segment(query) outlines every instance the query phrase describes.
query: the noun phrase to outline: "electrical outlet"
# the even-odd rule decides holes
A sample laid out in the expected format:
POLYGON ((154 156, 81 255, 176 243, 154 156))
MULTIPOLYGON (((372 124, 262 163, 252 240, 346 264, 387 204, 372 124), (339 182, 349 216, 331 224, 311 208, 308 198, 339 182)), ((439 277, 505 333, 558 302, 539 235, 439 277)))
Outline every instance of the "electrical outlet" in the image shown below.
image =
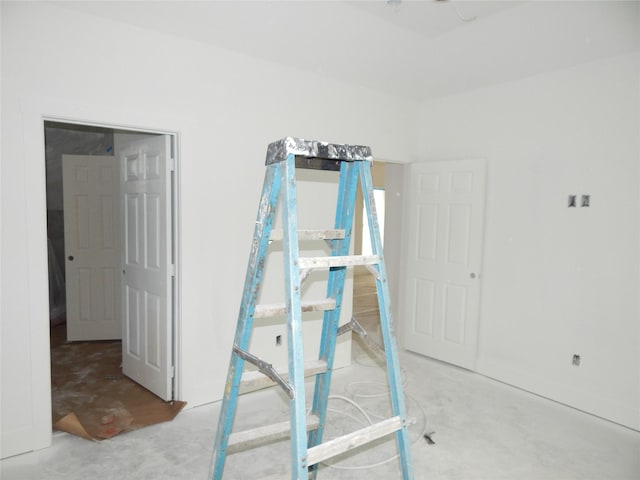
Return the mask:
POLYGON ((584 193, 581 197, 581 207, 589 207, 590 205, 590 195, 584 195, 584 193))
POLYGON ((580 355, 576 354, 574 354, 572 360, 572 365, 575 366, 580 366, 580 363, 581 359, 580 355))

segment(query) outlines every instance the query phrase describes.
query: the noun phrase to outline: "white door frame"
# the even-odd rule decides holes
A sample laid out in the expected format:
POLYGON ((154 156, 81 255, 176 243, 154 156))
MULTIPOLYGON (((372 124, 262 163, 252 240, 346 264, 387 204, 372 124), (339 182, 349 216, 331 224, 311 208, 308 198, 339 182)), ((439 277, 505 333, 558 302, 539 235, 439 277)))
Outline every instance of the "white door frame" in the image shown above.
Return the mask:
MULTIPOLYGON (((7 145, 7 160, 18 164, 16 171, 24 196, 20 211, 25 215, 20 225, 25 236, 22 251, 24 258, 24 268, 20 275, 21 283, 29 290, 29 301, 24 303, 22 312, 23 322, 6 334, 9 339, 19 334, 21 350, 12 354, 3 352, 3 359, 19 362, 18 370, 23 379, 19 384, 15 379, 3 379, 3 386, 18 387, 19 397, 15 393, 3 395, 2 414, 15 415, 15 420, 1 432, 2 442, 0 454, 3 458, 50 446, 52 441, 50 357, 47 240, 45 152, 44 121, 108 126, 126 130, 147 131, 174 135, 177 143, 176 153, 181 153, 178 132, 196 127, 189 117, 179 117, 161 101, 151 104, 107 103, 94 93, 88 101, 84 91, 76 97, 73 93, 57 92, 52 95, 27 94, 14 97, 9 108, 13 114, 15 109, 15 128, 18 132, 7 145)), ((177 282, 175 330, 177 380, 176 395, 183 399, 184 377, 181 373, 183 353, 181 346, 181 281, 177 282)), ((181 275, 180 205, 176 210, 176 260, 178 264, 177 275, 181 275)), ((177 193, 176 202, 181 202, 180 183, 180 169, 176 176, 177 193)), ((10 308, 13 313, 17 306, 12 303, 10 308)))
MULTIPOLYGON (((169 136, 171 140, 171 155, 175 163, 173 190, 170 194, 172 215, 172 234, 173 254, 175 270, 172 310, 173 324, 171 330, 173 337, 172 342, 174 374, 173 383, 173 399, 180 399, 182 394, 180 359, 181 360, 180 340, 181 322, 180 314, 181 310, 181 281, 180 214, 180 174, 179 141, 178 133, 173 131, 118 125, 110 123, 64 118, 46 115, 42 117, 42 129, 44 133, 44 122, 52 122, 83 126, 91 126, 138 133, 169 136)), ((48 385, 49 397, 51 396, 51 381, 48 385)), ((42 165, 46 164, 43 149, 42 165)), ((46 218, 45 220, 45 232, 46 230, 46 218)), ((44 188, 46 189, 46 182, 44 188)))

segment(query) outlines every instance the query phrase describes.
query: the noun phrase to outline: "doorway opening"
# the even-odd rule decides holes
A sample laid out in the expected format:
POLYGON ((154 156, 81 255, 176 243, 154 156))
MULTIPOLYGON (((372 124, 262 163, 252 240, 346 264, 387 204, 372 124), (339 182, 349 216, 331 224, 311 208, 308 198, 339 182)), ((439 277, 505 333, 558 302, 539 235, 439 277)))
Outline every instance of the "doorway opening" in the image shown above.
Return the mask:
MULTIPOLYGON (((354 271, 353 292, 353 314, 373 338, 381 342, 379 323, 380 323, 377 293, 375 279, 365 267, 356 267, 354 271)), ((371 255, 372 251, 367 214, 362 193, 359 187, 357 194, 354 218, 354 250, 356 255, 371 255)), ((386 163, 381 161, 374 161, 372 165, 372 179, 374 190, 374 198, 382 243, 384 244, 385 200, 385 173, 386 163)))
MULTIPOLYGON (((383 247, 384 247, 384 234, 385 212, 385 188, 374 188, 374 199, 376 207, 376 212, 378 220, 380 234, 383 247)), ((363 255, 372 255, 372 248, 370 236, 366 234, 362 234, 361 253, 363 255)), ((363 207, 362 216, 362 228, 363 232, 369 232, 369 223, 365 207, 363 207)))
POLYGON ((92 439, 107 438, 126 430, 173 418, 185 404, 176 401, 177 313, 177 203, 176 134, 162 132, 123 130, 112 126, 79 124, 44 120, 45 146, 51 349, 52 414, 54 427, 92 439), (143 410, 154 414, 140 415, 143 410))

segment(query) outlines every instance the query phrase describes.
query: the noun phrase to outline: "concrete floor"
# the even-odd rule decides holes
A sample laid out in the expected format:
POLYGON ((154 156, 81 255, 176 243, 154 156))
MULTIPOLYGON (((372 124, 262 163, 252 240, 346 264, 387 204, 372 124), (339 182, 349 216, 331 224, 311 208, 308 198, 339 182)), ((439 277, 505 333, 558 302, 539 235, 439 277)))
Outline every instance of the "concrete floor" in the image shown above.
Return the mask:
MULTIPOLYGON (((412 449, 415 479, 559 479, 638 480, 640 476, 640 434, 594 417, 469 372, 412 354, 402 353, 401 360, 405 374, 409 416, 417 418, 410 430, 415 443, 412 449), (426 413, 426 429, 431 435, 436 445, 429 445, 420 435, 425 428, 422 410, 426 413)), ((206 479, 219 407, 217 403, 182 412, 174 421, 131 432, 96 444, 67 434, 56 434, 51 448, 3 460, 0 465, 1 480, 160 479, 206 479)), ((380 385, 354 382, 377 382, 383 378, 381 368, 354 343, 356 360, 352 366, 335 372, 333 393, 354 398, 370 415, 385 414, 386 398, 372 395, 385 390, 380 385)), ((288 479, 288 443, 282 442, 270 446, 228 456, 225 479, 288 479)), ((278 391, 271 389, 242 397, 236 426, 258 425, 287 418, 286 404, 278 391)), ((387 479, 400 478, 397 461, 393 461, 378 468, 346 470, 323 466, 318 479, 387 479)), ((330 403, 334 409, 328 435, 360 427, 362 416, 342 400, 336 399, 330 403)), ((341 467, 355 467, 379 462, 394 454, 395 442, 387 441, 337 462, 341 467)))
MULTIPOLYGON (((407 352, 399 352, 403 369, 408 415, 416 420, 410 428, 415 479, 558 480, 640 480, 640 433, 622 427, 470 372, 407 352), (436 443, 429 445, 422 435, 426 430, 436 443)), ((134 431, 96 444, 67 434, 55 434, 51 448, 4 460, 0 464, 0 479, 5 480, 82 480, 86 479, 123 480, 187 480, 207 478, 219 407, 217 403, 183 411, 174 421, 134 431)), ((331 394, 355 400, 372 419, 388 416, 388 402, 384 371, 376 360, 364 351, 359 341, 354 341, 353 366, 334 372, 331 394)), ((401 479, 397 460, 385 461, 396 455, 393 436, 345 458, 333 459, 334 465, 322 465, 318 479, 401 479), (385 463, 373 469, 368 465, 385 463)), ((283 442, 228 456, 224 479, 289 479, 289 443, 283 442)), ((278 389, 274 388, 242 396, 234 430, 282 421, 288 417, 286 399, 278 389)), ((343 399, 332 398, 327 434, 328 438, 363 427, 363 415, 343 399)), ((363 323, 370 324, 375 311, 362 314, 363 323)))

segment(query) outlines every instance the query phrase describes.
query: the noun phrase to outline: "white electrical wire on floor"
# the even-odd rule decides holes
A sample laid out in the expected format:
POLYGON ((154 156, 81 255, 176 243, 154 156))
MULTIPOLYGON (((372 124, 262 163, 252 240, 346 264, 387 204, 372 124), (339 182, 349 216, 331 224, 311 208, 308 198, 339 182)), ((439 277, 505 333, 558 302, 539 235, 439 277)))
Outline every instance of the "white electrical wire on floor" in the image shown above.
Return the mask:
POLYGON ((470 22, 474 21, 478 18, 477 16, 467 17, 463 16, 462 14, 455 3, 455 2, 452 1, 450 2, 454 9, 459 19, 464 22, 470 22))
POLYGON ((369 415, 366 412, 358 403, 345 396, 339 395, 329 395, 329 399, 338 399, 346 402, 350 404, 356 408, 363 416, 367 421, 369 425, 373 424, 373 422, 369 415))
MULTIPOLYGON (((396 454, 378 462, 370 464, 358 465, 346 465, 334 463, 323 462, 321 463, 329 468, 341 470, 365 470, 380 467, 389 463, 397 459, 400 454, 396 454)), ((423 428, 420 434, 410 443, 413 447, 427 432, 427 417, 426 412, 416 398, 405 392, 405 397, 412 400, 418 406, 423 418, 423 428)), ((345 401, 354 406, 365 418, 369 425, 373 424, 370 414, 367 414, 365 410, 356 402, 347 397, 339 395, 330 395, 328 399, 337 399, 345 401)), ((357 421, 355 417, 340 410, 333 409, 329 409, 330 411, 344 415, 357 421)), ((413 416, 408 423, 412 425, 417 423, 417 419, 413 416)), ((355 383, 369 383, 383 385, 387 385, 381 382, 352 382, 355 383)), ((387 386, 387 392, 375 395, 380 396, 390 393, 387 386)))
MULTIPOLYGON (((373 418, 385 419, 389 417, 368 412, 354 399, 371 399, 385 397, 389 397, 390 393, 388 382, 363 380, 351 382, 345 386, 345 390, 349 396, 333 394, 328 396, 328 400, 339 400, 348 403, 358 411, 363 418, 363 420, 345 411, 327 407, 327 411, 344 416, 363 426, 374 425, 373 418), (382 388, 380 392, 372 393, 358 393, 357 386, 372 385, 382 388)), ((421 439, 428 435, 427 426, 427 415, 425 409, 415 397, 406 392, 407 376, 405 370, 400 368, 401 384, 405 398, 412 401, 418 408, 422 417, 422 428, 419 434, 411 442, 412 448, 421 439)), ((326 467, 339 470, 364 470, 381 467, 400 458, 398 453, 378 462, 360 465, 346 465, 338 463, 321 462, 326 467)), ((384 362, 378 362, 375 358, 366 362, 361 359, 365 354, 355 356, 355 362, 364 367, 379 368, 384 368, 384 362)), ((415 417, 411 417, 406 420, 409 426, 417 424, 419 420, 415 417)), ((310 413, 311 409, 306 412, 310 413)))

